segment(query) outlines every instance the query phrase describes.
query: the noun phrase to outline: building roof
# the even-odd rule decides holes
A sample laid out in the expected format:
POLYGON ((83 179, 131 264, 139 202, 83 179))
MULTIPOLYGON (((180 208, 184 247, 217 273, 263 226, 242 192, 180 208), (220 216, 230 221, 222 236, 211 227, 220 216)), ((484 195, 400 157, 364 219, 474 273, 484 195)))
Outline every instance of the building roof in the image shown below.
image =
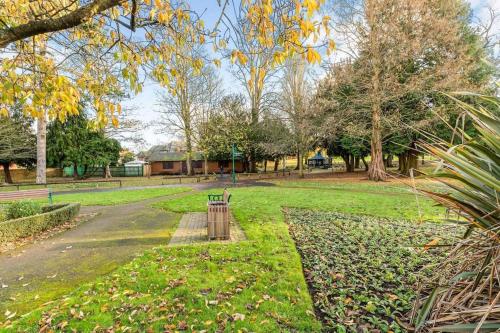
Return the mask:
POLYGON ((324 158, 321 154, 322 153, 318 151, 312 158, 309 158, 309 160, 325 160, 325 156, 324 158))
MULTIPOLYGON (((145 155, 145 159, 149 162, 177 161, 182 161, 186 160, 186 152, 171 151, 169 145, 156 145, 151 148, 145 155)), ((203 160, 203 154, 199 152, 192 152, 192 160, 196 161, 197 160, 203 160)))
POLYGON ((125 166, 138 165, 142 165, 147 163, 147 162, 139 160, 133 160, 135 161, 130 161, 126 163, 124 163, 125 166))

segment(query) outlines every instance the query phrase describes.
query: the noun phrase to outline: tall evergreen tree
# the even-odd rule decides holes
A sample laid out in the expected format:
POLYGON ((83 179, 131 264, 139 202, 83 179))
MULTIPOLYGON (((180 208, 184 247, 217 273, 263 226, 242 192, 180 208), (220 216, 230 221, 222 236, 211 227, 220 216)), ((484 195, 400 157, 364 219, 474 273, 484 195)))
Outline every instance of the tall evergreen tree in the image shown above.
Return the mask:
POLYGON ((0 118, 0 164, 3 168, 5 181, 7 183, 12 183, 13 181, 10 171, 10 165, 14 163, 21 166, 30 167, 34 165, 36 160, 36 139, 31 127, 32 121, 23 116, 18 112, 14 112, 11 118, 0 118))

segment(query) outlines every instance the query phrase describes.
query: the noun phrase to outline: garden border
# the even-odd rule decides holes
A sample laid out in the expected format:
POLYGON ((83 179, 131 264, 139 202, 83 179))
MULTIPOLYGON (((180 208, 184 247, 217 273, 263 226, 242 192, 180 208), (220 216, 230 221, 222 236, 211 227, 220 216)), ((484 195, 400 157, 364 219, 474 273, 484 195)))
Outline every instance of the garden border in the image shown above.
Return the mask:
POLYGON ((78 215, 80 208, 80 203, 69 203, 67 204, 61 204, 44 207, 44 210, 49 210, 43 213, 31 216, 0 222, 0 243, 14 241, 17 239, 31 236, 46 230, 65 223, 78 215))

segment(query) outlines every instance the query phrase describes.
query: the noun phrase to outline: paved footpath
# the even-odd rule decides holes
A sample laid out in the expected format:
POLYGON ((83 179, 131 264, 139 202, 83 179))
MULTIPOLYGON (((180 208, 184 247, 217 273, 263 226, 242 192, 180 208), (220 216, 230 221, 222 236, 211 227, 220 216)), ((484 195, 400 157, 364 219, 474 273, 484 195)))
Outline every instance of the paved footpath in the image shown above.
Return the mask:
POLYGON ((237 242, 246 239, 245 234, 237 223, 233 216, 231 216, 230 229, 230 240, 225 240, 209 241, 207 237, 207 214, 199 212, 190 213, 184 214, 181 219, 178 227, 171 239, 168 246, 187 245, 191 245, 200 243, 217 242, 237 242))
POLYGON ((97 277, 110 272, 119 266, 131 260, 135 255, 155 246, 167 245, 180 217, 179 215, 150 207, 152 203, 192 193, 191 191, 170 196, 159 197, 138 202, 114 206, 82 207, 81 213, 98 212, 96 216, 72 229, 42 241, 0 255, 0 322, 6 310, 23 313, 70 291, 82 283, 93 281, 97 277))

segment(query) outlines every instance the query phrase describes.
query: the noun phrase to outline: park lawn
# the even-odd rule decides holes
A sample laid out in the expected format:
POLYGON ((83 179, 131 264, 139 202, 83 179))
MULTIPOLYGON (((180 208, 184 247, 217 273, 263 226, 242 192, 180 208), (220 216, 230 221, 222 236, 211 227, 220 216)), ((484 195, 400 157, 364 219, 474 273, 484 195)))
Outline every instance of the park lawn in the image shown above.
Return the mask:
POLYGON ((132 190, 118 190, 99 192, 91 192, 79 193, 63 194, 55 193, 53 196, 54 203, 66 203, 79 202, 83 206, 102 206, 122 204, 139 201, 152 198, 171 195, 193 190, 188 187, 170 187, 168 188, 156 188, 132 190))
MULTIPOLYGON (((71 328, 79 332, 92 331, 95 327, 107 328, 116 325, 115 332, 128 327, 131 331, 164 330, 214 331, 218 329, 229 332, 237 331, 274 332, 286 331, 319 332, 322 326, 313 314, 313 306, 302 272, 301 260, 284 222, 283 207, 293 207, 386 217, 401 217, 414 220, 419 218, 414 200, 411 196, 377 195, 352 192, 340 193, 319 189, 295 189, 274 187, 231 188, 232 197, 231 204, 233 213, 249 240, 233 243, 158 248, 147 252, 130 263, 92 284, 81 287, 67 297, 32 312, 15 322, 10 331, 36 332, 47 323, 52 329, 71 328)), ((210 190, 162 202, 154 205, 174 212, 206 211, 206 193, 216 193, 222 190, 210 190)), ((420 203, 425 219, 436 219, 442 215, 442 210, 432 206, 431 202, 423 199, 420 203)))
MULTIPOLYGON (((296 179, 290 180, 266 180, 266 182, 270 182, 278 186, 286 187, 307 188, 316 188, 346 191, 347 190, 377 193, 392 193, 396 195, 403 193, 410 195, 415 195, 412 181, 408 179, 396 179, 385 182, 375 183, 366 179, 350 179, 348 180, 340 178, 326 178, 324 179, 306 179, 300 180, 296 179)), ((416 179, 415 184, 418 189, 425 189, 437 191, 445 189, 445 187, 441 184, 424 179, 416 179)))

